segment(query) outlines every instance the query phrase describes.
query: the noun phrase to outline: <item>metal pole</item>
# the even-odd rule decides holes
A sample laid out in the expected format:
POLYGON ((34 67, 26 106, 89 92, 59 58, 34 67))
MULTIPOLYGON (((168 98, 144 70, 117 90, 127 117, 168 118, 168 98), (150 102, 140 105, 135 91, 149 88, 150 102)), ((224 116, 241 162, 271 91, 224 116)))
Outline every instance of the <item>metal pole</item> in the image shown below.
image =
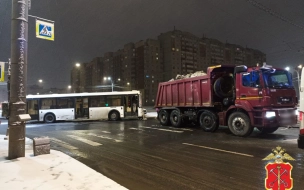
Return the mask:
POLYGON ((8 155, 9 159, 13 159, 25 156, 25 121, 18 121, 18 114, 25 114, 26 102, 26 95, 27 73, 27 53, 28 45, 27 47, 28 31, 28 0, 12 0, 12 10, 11 33, 11 67, 10 90, 9 115, 9 146, 8 155))
POLYGON ((112 91, 113 93, 113 87, 114 85, 112 80, 111 79, 112 91))

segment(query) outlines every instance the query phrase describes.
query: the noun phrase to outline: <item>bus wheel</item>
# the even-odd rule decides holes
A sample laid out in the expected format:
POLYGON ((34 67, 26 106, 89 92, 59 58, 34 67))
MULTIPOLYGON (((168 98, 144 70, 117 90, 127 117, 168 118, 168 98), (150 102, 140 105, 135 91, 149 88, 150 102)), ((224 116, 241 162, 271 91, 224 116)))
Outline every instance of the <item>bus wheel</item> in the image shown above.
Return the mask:
POLYGON ((119 120, 119 113, 116 111, 111 111, 109 114, 109 120, 111 121, 115 121, 119 120))
POLYGON ((169 114, 168 111, 161 109, 158 114, 158 119, 159 117, 160 124, 166 126, 170 124, 169 114))
POLYGON ((181 127, 182 123, 182 119, 180 115, 180 112, 177 110, 173 110, 170 115, 170 121, 173 127, 181 127))
POLYGON ((228 123, 229 129, 234 135, 243 137, 248 136, 251 134, 254 128, 251 126, 249 117, 244 113, 242 112, 234 112, 229 116, 228 123))
POLYGON ((209 132, 213 132, 217 130, 219 126, 217 117, 213 112, 207 111, 205 111, 200 115, 199 120, 200 126, 204 131, 209 132))
POLYGON ((44 119, 45 123, 51 123, 55 122, 56 118, 55 120, 55 115, 51 113, 49 113, 45 115, 44 119))
POLYGON ((272 133, 276 131, 279 127, 263 128, 265 127, 257 127, 257 128, 261 133, 266 134, 272 133))

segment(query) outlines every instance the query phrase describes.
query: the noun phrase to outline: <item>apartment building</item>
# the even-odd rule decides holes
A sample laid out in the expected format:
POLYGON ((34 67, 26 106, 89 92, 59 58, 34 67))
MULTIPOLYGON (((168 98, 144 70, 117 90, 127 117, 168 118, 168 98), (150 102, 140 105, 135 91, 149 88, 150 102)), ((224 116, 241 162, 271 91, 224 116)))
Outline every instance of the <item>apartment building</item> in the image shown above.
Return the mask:
POLYGON ((76 93, 83 92, 84 92, 85 87, 87 86, 86 83, 86 75, 85 64, 87 63, 83 63, 76 66, 76 65, 72 68, 71 73, 71 83, 72 91, 76 93))
POLYGON ((135 52, 136 58, 135 56, 136 68, 136 79, 138 82, 136 88, 142 92, 143 102, 144 105, 154 105, 155 98, 157 91, 158 83, 163 81, 163 62, 160 49, 160 41, 153 39, 148 39, 144 41, 140 41, 135 44, 135 52))
POLYGON ((177 30, 173 30, 165 33, 161 33, 156 39, 150 39, 142 40, 138 42, 125 44, 123 48, 116 51, 105 53, 102 57, 93 59, 90 63, 85 63, 85 75, 79 72, 80 68, 73 68, 71 75, 72 87, 82 92, 85 88, 86 91, 109 91, 110 88, 97 89, 92 87, 100 85, 103 86, 112 84, 111 82, 103 79, 105 77, 111 77, 115 91, 126 90, 141 90, 143 97, 143 105, 154 105, 156 95, 159 82, 167 81, 175 77, 179 74, 186 74, 201 70, 206 71, 209 66, 224 64, 255 66, 259 63, 260 65, 266 61, 266 55, 260 51, 234 44, 224 43, 219 40, 205 37, 201 38, 190 33, 177 30), (85 84, 81 83, 85 77, 85 84), (75 84, 79 84, 78 88, 75 84))

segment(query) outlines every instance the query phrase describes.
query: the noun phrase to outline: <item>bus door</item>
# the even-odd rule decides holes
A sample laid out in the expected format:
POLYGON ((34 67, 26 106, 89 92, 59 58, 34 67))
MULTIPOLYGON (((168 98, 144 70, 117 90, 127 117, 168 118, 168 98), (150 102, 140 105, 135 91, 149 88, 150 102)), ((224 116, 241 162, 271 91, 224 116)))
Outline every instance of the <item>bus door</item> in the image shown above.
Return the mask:
POLYGON ((89 115, 88 102, 88 98, 86 97, 79 97, 77 98, 76 99, 76 118, 81 118, 90 116, 89 115))
POLYGON ((38 104, 38 100, 32 99, 34 100, 28 100, 27 103, 27 112, 31 117, 32 120, 39 120, 39 115, 38 104))
POLYGON ((125 116, 137 116, 138 114, 138 108, 139 104, 138 99, 139 101, 138 95, 128 95, 124 97, 125 104, 124 105, 125 116))

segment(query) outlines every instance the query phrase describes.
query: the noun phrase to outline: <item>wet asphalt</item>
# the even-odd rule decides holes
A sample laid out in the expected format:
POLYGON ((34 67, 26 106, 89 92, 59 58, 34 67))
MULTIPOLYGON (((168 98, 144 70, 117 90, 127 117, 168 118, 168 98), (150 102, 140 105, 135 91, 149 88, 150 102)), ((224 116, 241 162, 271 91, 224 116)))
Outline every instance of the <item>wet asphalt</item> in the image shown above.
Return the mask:
MULTIPOLYGON (((226 127, 221 126, 215 133, 204 132, 198 127, 190 125, 179 128, 174 128, 160 125, 156 119, 148 119, 147 121, 135 120, 126 120, 114 122, 104 121, 78 122, 60 122, 49 124, 38 123, 32 124, 27 124, 26 134, 28 138, 47 136, 51 138, 51 148, 64 152, 97 171, 103 174, 129 189, 147 190, 158 189, 251 189, 265 189, 264 182, 266 176, 265 165, 269 162, 261 160, 271 153, 273 148, 280 146, 284 148, 288 154, 293 157, 296 161, 289 161, 293 167, 292 174, 295 190, 304 188, 304 150, 297 149, 297 142, 298 128, 281 128, 273 134, 263 135, 256 129, 251 136, 244 138, 233 136, 226 127)), ((0 134, 5 134, 7 126, 4 121, 0 126, 0 134)))

